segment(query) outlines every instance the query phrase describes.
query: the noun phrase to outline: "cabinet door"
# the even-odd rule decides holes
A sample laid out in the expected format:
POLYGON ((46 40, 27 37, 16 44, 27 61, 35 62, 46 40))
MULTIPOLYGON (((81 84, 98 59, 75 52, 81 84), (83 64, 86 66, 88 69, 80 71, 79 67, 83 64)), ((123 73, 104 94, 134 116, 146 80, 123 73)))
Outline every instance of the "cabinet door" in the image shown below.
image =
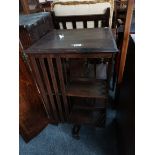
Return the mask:
POLYGON ((24 140, 27 142, 33 138, 35 136, 43 129, 45 128, 48 123, 48 118, 44 109, 43 103, 35 83, 30 72, 26 63, 25 63, 20 54, 19 65, 19 91, 19 121, 20 133, 24 140))

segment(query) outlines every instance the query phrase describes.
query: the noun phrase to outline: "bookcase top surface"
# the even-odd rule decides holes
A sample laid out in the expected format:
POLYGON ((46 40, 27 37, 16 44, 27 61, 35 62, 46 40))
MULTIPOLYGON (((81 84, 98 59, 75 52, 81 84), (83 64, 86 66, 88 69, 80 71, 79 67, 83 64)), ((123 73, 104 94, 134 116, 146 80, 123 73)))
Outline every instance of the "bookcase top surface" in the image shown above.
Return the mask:
POLYGON ((118 52, 118 51, 114 37, 110 28, 90 28, 88 29, 81 29, 61 30, 53 30, 47 34, 35 43, 29 48, 24 52, 28 53, 73 53, 93 53, 97 52, 109 53, 114 53, 118 52))

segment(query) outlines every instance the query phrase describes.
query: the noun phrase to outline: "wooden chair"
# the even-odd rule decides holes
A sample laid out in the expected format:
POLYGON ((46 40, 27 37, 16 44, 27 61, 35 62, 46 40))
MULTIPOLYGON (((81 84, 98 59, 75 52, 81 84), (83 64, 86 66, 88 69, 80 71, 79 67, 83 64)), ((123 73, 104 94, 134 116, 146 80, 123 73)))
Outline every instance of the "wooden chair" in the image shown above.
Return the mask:
MULTIPOLYGON (((78 23, 76 22, 82 22, 83 24, 83 28, 89 28, 88 26, 88 22, 93 21, 94 21, 94 28, 103 27, 109 27, 109 20, 110 12, 110 8, 107 8, 107 9, 103 15, 102 14, 94 15, 78 15, 74 16, 76 15, 68 16, 56 16, 54 12, 52 12, 53 22, 55 28, 58 29, 68 29, 67 27, 67 23, 71 21, 72 29, 78 29, 77 25, 78 23)), ((71 29, 70 26, 69 29, 71 29)))

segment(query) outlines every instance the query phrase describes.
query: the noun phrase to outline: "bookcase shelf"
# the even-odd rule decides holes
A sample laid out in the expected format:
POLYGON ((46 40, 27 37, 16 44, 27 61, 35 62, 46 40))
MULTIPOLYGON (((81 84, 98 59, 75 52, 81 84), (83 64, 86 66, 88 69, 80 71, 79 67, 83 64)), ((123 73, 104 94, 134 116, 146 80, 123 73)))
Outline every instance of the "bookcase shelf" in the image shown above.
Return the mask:
POLYGON ((107 99, 97 99, 95 98, 91 99, 93 98, 88 98, 74 97, 70 97, 72 109, 83 110, 96 111, 100 111, 105 110, 107 102, 107 99))
POLYGON ((96 126, 104 126, 105 124, 106 114, 104 109, 102 112, 96 111, 83 110, 81 109, 82 110, 77 109, 73 109, 70 115, 70 120, 69 118, 70 123, 83 124, 91 125, 96 126))
POLYGON ((69 82, 69 83, 66 87, 66 95, 69 96, 81 97, 96 98, 100 98, 107 99, 108 93, 107 88, 107 84, 106 80, 96 80, 94 81, 90 80, 88 81, 73 81, 69 82))

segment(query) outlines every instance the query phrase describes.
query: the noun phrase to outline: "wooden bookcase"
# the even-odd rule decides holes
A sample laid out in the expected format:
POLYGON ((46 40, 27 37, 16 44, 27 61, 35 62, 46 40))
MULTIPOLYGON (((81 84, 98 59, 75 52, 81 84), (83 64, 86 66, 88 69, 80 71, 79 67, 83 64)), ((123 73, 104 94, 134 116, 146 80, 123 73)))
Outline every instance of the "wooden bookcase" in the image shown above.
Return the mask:
POLYGON ((46 106, 46 108, 50 116, 58 122, 65 122, 77 124, 90 124, 94 126, 105 126, 106 106, 108 102, 108 97, 109 83, 111 76, 111 71, 112 65, 111 65, 115 55, 118 51, 112 32, 110 28, 96 28, 94 29, 86 29, 64 30, 53 30, 38 41, 25 51, 28 56, 32 69, 34 75, 38 84, 41 94, 46 106), (104 67, 105 70, 103 75, 100 75, 101 71, 104 67), (107 76, 102 76, 105 74, 107 76))

